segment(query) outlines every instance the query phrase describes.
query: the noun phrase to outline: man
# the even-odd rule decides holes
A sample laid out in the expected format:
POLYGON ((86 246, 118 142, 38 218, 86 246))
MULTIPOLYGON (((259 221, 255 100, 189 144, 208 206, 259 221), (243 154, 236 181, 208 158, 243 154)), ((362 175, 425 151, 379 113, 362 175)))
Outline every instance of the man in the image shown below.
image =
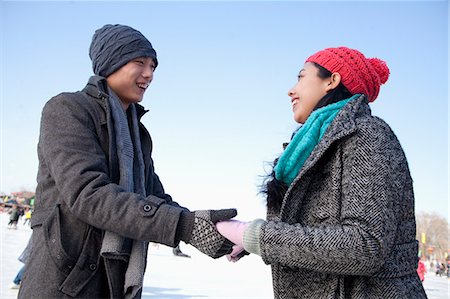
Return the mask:
POLYGON ((176 247, 181 240, 192 245, 215 259, 230 252, 232 244, 218 233, 214 225, 217 221, 234 217, 237 210, 231 209, 212 211, 208 210, 191 212, 175 203, 165 191, 158 177, 155 173, 151 156, 152 142, 149 133, 139 121, 145 111, 139 103, 153 78, 153 74, 158 64, 157 55, 151 44, 139 31, 125 25, 106 25, 95 32, 89 51, 95 76, 91 77, 86 87, 81 91, 73 93, 62 93, 48 101, 43 110, 38 148, 39 166, 35 205, 35 210, 31 221, 33 229, 33 248, 19 293, 19 298, 60 298, 64 297, 95 298, 141 298, 143 276, 145 271, 148 241, 176 247))

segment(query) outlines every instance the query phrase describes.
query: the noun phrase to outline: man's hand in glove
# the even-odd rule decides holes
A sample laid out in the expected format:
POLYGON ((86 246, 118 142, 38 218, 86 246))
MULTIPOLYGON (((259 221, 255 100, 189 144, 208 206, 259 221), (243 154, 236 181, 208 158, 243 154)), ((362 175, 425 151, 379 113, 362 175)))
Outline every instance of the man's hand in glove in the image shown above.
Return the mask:
POLYGON ((179 239, 195 247, 203 253, 213 258, 218 258, 223 256, 232 252, 233 243, 221 235, 217 230, 215 224, 220 221, 231 219, 237 215, 236 209, 224 209, 220 210, 203 210, 191 212, 183 211, 180 218, 177 230, 177 235, 179 239))

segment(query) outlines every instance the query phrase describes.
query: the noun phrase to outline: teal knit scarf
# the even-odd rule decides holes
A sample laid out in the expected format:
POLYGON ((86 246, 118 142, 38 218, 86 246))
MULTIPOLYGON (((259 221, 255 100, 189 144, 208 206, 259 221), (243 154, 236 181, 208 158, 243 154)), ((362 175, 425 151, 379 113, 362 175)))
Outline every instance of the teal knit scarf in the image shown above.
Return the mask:
POLYGON ((322 107, 311 113, 307 120, 295 135, 279 159, 274 169, 276 179, 280 180, 289 185, 293 182, 306 160, 323 136, 326 130, 340 110, 344 106, 350 101, 359 97, 359 93, 350 98, 322 107))

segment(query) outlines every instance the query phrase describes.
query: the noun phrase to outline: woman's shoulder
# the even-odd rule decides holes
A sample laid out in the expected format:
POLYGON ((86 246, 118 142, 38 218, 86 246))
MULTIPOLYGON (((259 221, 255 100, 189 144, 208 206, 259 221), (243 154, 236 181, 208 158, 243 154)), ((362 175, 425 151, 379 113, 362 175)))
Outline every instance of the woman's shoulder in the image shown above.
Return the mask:
POLYGON ((388 151, 393 154, 398 153, 396 154, 403 153, 403 149, 397 136, 389 124, 381 118, 377 116, 367 115, 356 119, 355 123, 357 128, 353 137, 358 146, 369 148, 376 151, 381 151, 385 153, 388 151))
POLYGON ((355 122, 357 127, 361 130, 374 131, 380 133, 387 133, 392 134, 394 133, 391 127, 385 120, 380 117, 372 115, 373 114, 369 114, 356 118, 355 122))
POLYGON ((370 106, 365 95, 361 95, 360 97, 353 101, 349 103, 347 108, 348 112, 351 116, 348 118, 353 119, 356 125, 359 129, 374 130, 379 130, 392 132, 392 130, 388 123, 381 118, 372 114, 372 111, 370 106))

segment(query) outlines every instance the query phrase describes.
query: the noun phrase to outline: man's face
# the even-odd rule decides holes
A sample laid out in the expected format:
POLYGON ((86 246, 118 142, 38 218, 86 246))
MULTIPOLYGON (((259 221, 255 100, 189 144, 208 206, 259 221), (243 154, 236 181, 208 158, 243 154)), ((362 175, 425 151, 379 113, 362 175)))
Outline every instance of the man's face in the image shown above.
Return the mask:
POLYGON ((110 75, 106 78, 109 86, 117 95, 120 99, 124 108, 127 109, 130 104, 142 101, 144 93, 149 86, 153 78, 153 74, 155 69, 155 64, 152 58, 146 57, 141 57, 132 60, 110 75))

